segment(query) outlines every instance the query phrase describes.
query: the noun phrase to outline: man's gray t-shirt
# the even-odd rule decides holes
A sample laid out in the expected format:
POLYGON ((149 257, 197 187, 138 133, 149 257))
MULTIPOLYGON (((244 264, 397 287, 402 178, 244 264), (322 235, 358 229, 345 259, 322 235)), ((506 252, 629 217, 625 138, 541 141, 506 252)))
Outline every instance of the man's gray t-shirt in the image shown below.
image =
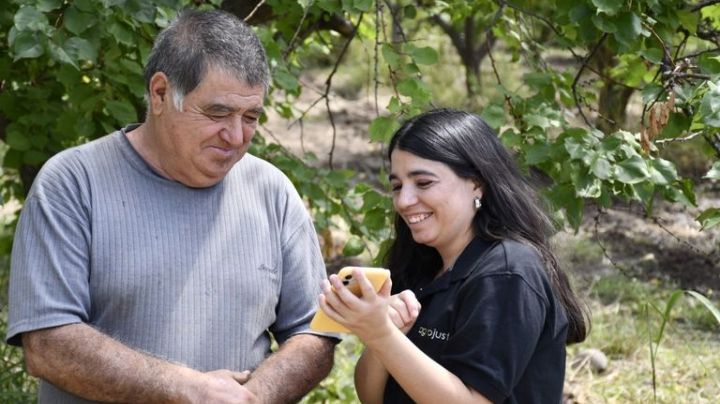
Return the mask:
MULTIPOLYGON (((203 371, 218 369, 246 370, 255 368, 270 352, 270 331, 280 343, 296 333, 307 332, 325 270, 313 224, 302 202, 289 180, 274 166, 249 154, 243 157, 220 183, 208 188, 194 189, 160 176, 150 168, 129 143, 123 130, 61 153, 47 162, 37 177, 23 209, 14 241, 10 287, 8 342, 17 345, 22 332, 75 323, 87 323, 131 347, 203 371)), ((40 394, 41 402, 80 402, 44 382, 40 394)))

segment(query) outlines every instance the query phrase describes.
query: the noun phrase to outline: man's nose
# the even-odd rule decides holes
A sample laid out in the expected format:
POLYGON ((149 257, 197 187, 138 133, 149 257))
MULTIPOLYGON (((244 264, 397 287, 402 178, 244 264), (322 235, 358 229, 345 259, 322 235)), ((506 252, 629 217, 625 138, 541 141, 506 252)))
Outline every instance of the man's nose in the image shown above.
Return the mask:
POLYGON ((228 124, 223 129, 221 132, 221 138, 230 145, 238 147, 243 145, 245 142, 250 141, 244 135, 248 130, 244 127, 249 124, 244 122, 242 116, 238 116, 228 120, 228 124))

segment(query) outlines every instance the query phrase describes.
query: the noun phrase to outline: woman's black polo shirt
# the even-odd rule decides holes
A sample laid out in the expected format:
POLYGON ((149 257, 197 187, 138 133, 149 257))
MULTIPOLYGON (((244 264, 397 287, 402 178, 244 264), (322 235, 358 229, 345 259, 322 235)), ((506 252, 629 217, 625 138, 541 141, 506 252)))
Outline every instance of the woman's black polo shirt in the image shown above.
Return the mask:
MULTIPOLYGON (((420 314, 408 337, 425 353, 491 401, 498 403, 561 403, 565 366, 565 346, 568 323, 560 302, 555 299, 538 253, 530 246, 510 240, 489 242, 475 238, 460 255, 453 268, 429 284, 414 291, 422 306, 420 314)), ((385 386, 384 403, 404 403, 412 401, 391 376, 385 386)))

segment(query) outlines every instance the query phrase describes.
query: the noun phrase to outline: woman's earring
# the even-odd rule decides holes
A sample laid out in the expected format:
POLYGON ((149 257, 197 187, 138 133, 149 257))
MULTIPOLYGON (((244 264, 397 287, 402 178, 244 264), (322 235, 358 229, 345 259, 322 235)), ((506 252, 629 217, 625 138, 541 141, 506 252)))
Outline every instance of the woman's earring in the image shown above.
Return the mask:
POLYGON ((478 210, 482 207, 482 203, 480 197, 475 197, 473 200, 475 209, 478 210))

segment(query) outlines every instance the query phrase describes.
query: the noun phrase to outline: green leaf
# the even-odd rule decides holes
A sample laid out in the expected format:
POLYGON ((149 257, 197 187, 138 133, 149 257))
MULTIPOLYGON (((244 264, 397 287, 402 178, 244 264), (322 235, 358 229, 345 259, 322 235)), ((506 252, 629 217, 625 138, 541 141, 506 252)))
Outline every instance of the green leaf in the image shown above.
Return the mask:
POLYGON ((600 197, 601 193, 601 181, 598 179, 590 175, 587 170, 573 170, 571 175, 575 189, 576 196, 582 198, 590 198, 592 199, 600 197))
POLYGON ((583 199, 576 196, 575 189, 572 184, 564 184, 552 187, 548 192, 548 198, 552 204, 557 209, 564 209, 569 224, 576 230, 577 230, 582 222, 584 203, 583 199))
POLYGON ((80 10, 80 11, 92 13, 92 12, 96 11, 97 0, 73 0, 72 4, 80 10))
POLYGON ((658 158, 650 160, 651 172, 651 176, 652 180, 655 184, 662 185, 669 185, 679 178, 678 177, 676 169, 673 163, 663 159, 658 158))
POLYGON ((646 162, 642 157, 635 155, 619 163, 616 167, 616 178, 620 181, 627 184, 636 184, 646 180, 651 176, 646 162))
POLYGON ((133 32, 127 28, 124 24, 115 21, 110 23, 107 29, 113 36, 117 42, 125 45, 132 46, 135 38, 133 32))
POLYGON ((429 100, 430 96, 428 89, 425 86, 420 80, 412 78, 408 78, 403 80, 399 82, 397 86, 398 92, 402 95, 412 98, 413 100, 421 103, 426 100, 429 100))
POLYGON ((292 91, 296 91, 301 87, 296 77, 289 72, 286 68, 282 67, 275 70, 273 77, 278 85, 282 88, 286 90, 292 91))
POLYGON ((365 246, 361 239, 356 236, 351 236, 348 240, 343 248, 342 254, 347 257, 356 256, 360 254, 365 250, 365 246))
POLYGON ((74 58, 73 58, 61 47, 53 43, 50 43, 49 46, 50 53, 53 59, 61 63, 68 64, 79 70, 79 68, 74 58))
POLYGON ((48 159, 48 155, 45 153, 38 150, 29 150, 23 154, 23 163, 32 166, 39 166, 43 163, 48 159))
POLYGON ((712 75, 720 73, 720 56, 709 54, 702 54, 698 59, 698 65, 703 73, 712 75))
POLYGON ((16 61, 25 58, 36 58, 42 55, 44 52, 43 46, 39 42, 37 34, 32 32, 20 32, 14 39, 13 45, 14 55, 13 61, 16 61))
POLYGON ((22 6, 14 16, 14 24, 18 31, 44 31, 48 25, 48 21, 46 16, 35 8, 30 6, 22 6))
POLYGON ((602 14, 596 14, 591 19, 594 25, 600 30, 607 33, 613 33, 617 32, 617 28, 612 19, 608 18, 602 14))
POLYGON ((694 291, 688 290, 687 293, 702 303, 713 315, 720 325, 720 311, 717 306, 716 306, 708 299, 700 293, 694 291))
MULTIPOLYGON (((653 63, 657 64, 661 63, 664 55, 663 50, 659 48, 648 48, 650 49, 645 49, 641 51, 641 55, 647 60, 653 63)), ((661 86, 653 84, 654 86, 662 88, 661 86)), ((645 94, 645 89, 643 89, 643 94, 645 94)))
POLYGON ((123 124, 135 122, 137 121, 137 113, 133 107, 128 103, 114 100, 106 101, 106 107, 110 115, 118 122, 123 124))
POLYGON ((682 112, 671 112, 669 116, 668 122, 659 137, 662 138, 674 138, 688 131, 692 122, 692 117, 686 115, 682 112))
POLYGON ((55 10, 61 7, 63 1, 59 0, 40 0, 36 3, 39 11, 46 12, 50 11, 55 10))
POLYGON ((618 11, 622 9, 624 2, 623 0, 592 0, 593 5, 597 7, 598 12, 601 12, 610 15, 615 15, 618 11))
POLYGON ((720 208, 710 208, 703 211, 696 219, 697 221, 701 223, 702 228, 700 229, 702 230, 713 227, 720 224, 720 208))
POLYGON ((374 119, 370 125, 369 129, 370 135, 370 139, 377 142, 388 143, 390 139, 394 132, 399 126, 397 122, 394 118, 390 117, 385 117, 381 116, 374 119))
POLYGON ((27 136, 23 134, 16 130, 8 131, 5 141, 10 147, 19 151, 26 151, 30 149, 31 145, 30 141, 27 136))
POLYGON ((97 57, 97 51, 96 46, 87 40, 79 37, 71 37, 66 43, 66 47, 70 53, 77 59, 92 61, 95 61, 97 57))
POLYGON ((720 161, 717 161, 712 165, 711 169, 707 172, 703 178, 705 178, 713 180, 720 180, 720 161))
POLYGON ((505 124, 505 111, 502 105, 495 104, 491 104, 486 107, 482 110, 481 116, 489 126, 496 130, 498 130, 501 126, 505 124))
POLYGON ((612 167, 609 161, 598 153, 597 157, 591 160, 590 168, 593 174, 597 177, 601 179, 609 179, 612 175, 612 167))
POLYGON ((620 14, 617 20, 618 31, 614 34, 616 39, 621 42, 626 46, 631 46, 634 41, 638 39, 642 31, 641 18, 633 12, 620 14))
POLYGON ((384 59, 391 67, 396 68, 400 67, 403 63, 402 62, 402 56, 396 52, 391 45, 387 44, 383 44, 381 50, 384 59))
POLYGON ((698 26, 700 17, 698 13, 678 7, 678 9, 674 11, 683 28, 688 30, 692 35, 695 35, 697 26, 698 26))
POLYGON ((375 1, 371 0, 354 0, 353 4, 353 8, 358 11, 363 12, 365 12, 370 11, 375 1))
POLYGON ((567 137, 564 141, 564 146, 566 150, 572 159, 580 160, 585 156, 586 152, 587 145, 583 143, 580 139, 573 137, 567 137))
POLYGON ((720 128, 720 89, 713 82, 707 82, 710 90, 706 92, 702 99, 699 112, 703 123, 711 127, 720 128))
POLYGON ((79 35, 86 31, 89 27, 93 26, 96 20, 95 16, 92 14, 83 12, 79 10, 74 6, 70 6, 64 13, 63 26, 69 31, 77 35, 79 35))
POLYGON ((412 5, 408 5, 404 7, 403 12, 404 17, 408 19, 415 19, 417 15, 417 8, 412 5))
POLYGON ((377 231, 385 228, 386 224, 386 218, 387 214, 384 209, 380 208, 376 208, 368 211, 363 218, 362 225, 371 231, 377 231))
POLYGON ((664 87, 660 85, 653 83, 649 83, 642 91, 642 99, 643 103, 647 104, 653 102, 658 96, 660 94, 664 91, 664 87))
POLYGON ((551 146, 547 144, 543 143, 536 143, 528 146, 525 150, 525 162, 530 165, 536 165, 544 162, 549 160, 551 156, 551 146))
POLYGON ((429 47, 423 47, 419 48, 411 47, 410 50, 410 56, 414 59, 416 63, 420 64, 429 65, 436 64, 439 58, 437 52, 433 48, 429 47))

